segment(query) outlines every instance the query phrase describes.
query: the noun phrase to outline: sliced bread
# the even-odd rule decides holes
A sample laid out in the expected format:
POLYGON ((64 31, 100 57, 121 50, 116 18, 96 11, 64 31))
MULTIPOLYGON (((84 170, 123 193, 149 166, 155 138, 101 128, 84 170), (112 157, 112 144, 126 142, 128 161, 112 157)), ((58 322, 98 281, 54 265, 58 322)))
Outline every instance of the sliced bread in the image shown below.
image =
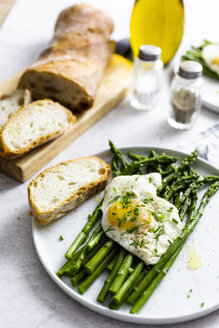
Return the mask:
POLYGON ((48 141, 57 137, 74 124, 76 120, 75 116, 63 106, 48 99, 34 101, 28 105, 22 107, 14 114, 10 118, 4 126, 0 133, 0 142, 1 150, 0 155, 5 158, 10 159, 20 156, 32 149, 48 141))
POLYGON ((49 168, 40 173, 37 177, 30 182, 28 189, 28 193, 29 203, 35 218, 40 224, 47 224, 51 221, 59 218, 65 215, 67 212, 72 210, 96 193, 104 189, 110 174, 110 166, 101 159, 97 157, 84 157, 86 158, 81 158, 70 160, 49 168))
POLYGON ((25 90, 21 89, 16 90, 13 94, 7 95, 2 96, 0 100, 0 131, 11 116, 13 114, 20 108, 20 106, 28 104, 31 100, 30 91, 27 89, 25 90))

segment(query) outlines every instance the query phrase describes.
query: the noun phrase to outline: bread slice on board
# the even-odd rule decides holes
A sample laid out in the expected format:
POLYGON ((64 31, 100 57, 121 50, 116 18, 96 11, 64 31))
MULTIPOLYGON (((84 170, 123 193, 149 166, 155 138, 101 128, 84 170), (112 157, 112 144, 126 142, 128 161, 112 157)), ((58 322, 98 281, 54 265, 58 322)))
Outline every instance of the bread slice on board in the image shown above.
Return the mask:
POLYGON ((5 124, 11 116, 13 114, 23 105, 25 105, 31 102, 31 97, 30 92, 27 88, 26 90, 21 89, 16 90, 13 94, 7 95, 2 96, 0 100, 0 130, 2 129, 5 124))
POLYGON ((47 224, 51 221, 61 217, 78 206, 90 197, 100 191, 104 189, 110 174, 110 166, 101 159, 97 157, 85 157, 62 162, 55 166, 49 168, 40 173, 36 178, 31 181, 28 187, 28 193, 29 203, 35 218, 40 224, 47 224))
POLYGON ((75 116, 69 110, 57 103, 56 103, 49 99, 44 99, 33 102, 26 106, 21 107, 15 114, 13 114, 4 126, 0 133, 0 144, 1 150, 0 155, 7 159, 11 159, 20 156, 34 148, 48 141, 57 137, 74 124, 76 120, 75 116))

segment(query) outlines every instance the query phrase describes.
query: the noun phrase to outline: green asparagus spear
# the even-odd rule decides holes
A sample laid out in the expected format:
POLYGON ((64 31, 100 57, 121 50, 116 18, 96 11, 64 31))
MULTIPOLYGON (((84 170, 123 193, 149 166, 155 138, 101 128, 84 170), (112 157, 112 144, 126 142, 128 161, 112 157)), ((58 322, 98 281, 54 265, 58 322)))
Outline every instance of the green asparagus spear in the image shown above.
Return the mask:
POLYGON ((86 246, 87 246, 88 251, 90 251, 94 246, 98 244, 101 239, 104 235, 104 231, 103 231, 101 226, 101 231, 96 234, 93 239, 88 242, 86 246))
POLYGON ((97 278, 102 272, 107 265, 112 259, 115 254, 116 254, 117 250, 117 248, 114 248, 103 260, 91 275, 87 276, 87 278, 79 285, 78 290, 80 294, 83 294, 91 285, 97 278))
POLYGON ((118 293, 117 292, 120 288, 127 276, 129 268, 131 267, 134 257, 131 253, 128 253, 125 258, 117 273, 117 274, 114 279, 109 289, 109 292, 114 294, 118 293))
POLYGON ((121 248, 118 256, 116 262, 113 267, 112 270, 107 278, 104 283, 104 285, 97 298, 97 300, 99 303, 103 303, 105 300, 109 289, 113 280, 117 273, 117 272, 123 261, 125 253, 125 250, 122 248, 121 248))
POLYGON ((167 263, 166 263, 162 269, 151 283, 147 289, 141 294, 136 303, 135 302, 130 312, 130 313, 134 314, 138 313, 150 297, 157 287, 161 281, 165 276, 172 265, 178 256, 180 252, 184 245, 184 243, 183 243, 170 258, 167 263))
POLYGON ((88 235, 94 226, 102 216, 102 211, 101 213, 100 207, 102 203, 102 201, 101 201, 96 208, 92 214, 89 218, 87 223, 85 225, 82 230, 72 244, 66 253, 65 256, 67 259, 71 259, 74 254, 79 247, 80 245, 84 243, 88 235))
POLYGON ((74 255, 71 259, 72 260, 69 260, 61 267, 57 273, 58 276, 63 276, 61 275, 65 274, 66 271, 67 273, 72 264, 78 257, 81 253, 85 247, 84 247, 81 249, 75 254, 74 255))
POLYGON ((125 159, 121 151, 117 148, 116 147, 112 142, 112 141, 109 140, 109 142, 110 148, 112 152, 115 156, 115 157, 119 159, 123 166, 123 168, 126 168, 128 166, 128 162, 125 159))
POLYGON ((86 277, 87 273, 86 273, 85 269, 82 269, 82 270, 72 277, 71 282, 73 286, 76 286, 82 279, 86 277))
POLYGON ((198 197, 197 193, 196 193, 192 195, 191 204, 189 208, 189 220, 194 216, 197 203, 198 199, 198 197))
MULTIPOLYGON (((91 245, 92 241, 96 239, 95 238, 101 234, 101 238, 102 236, 101 231, 102 233, 102 228, 101 223, 94 231, 85 247, 78 257, 74 262, 71 267, 71 270, 76 273, 77 272, 81 269, 82 264, 89 250, 91 250, 91 246, 89 249, 88 245, 91 245)), ((92 246, 93 247, 95 246, 95 242, 92 246)))
POLYGON ((144 277, 145 276, 145 272, 144 271, 146 270, 142 270, 142 272, 137 276, 135 280, 126 293, 122 299, 119 303, 114 303, 116 302, 112 301, 109 303, 109 306, 111 309, 118 310, 126 300, 131 292, 132 292, 136 285, 137 286, 139 284, 144 277))
POLYGON ((92 274, 97 267, 109 252, 115 247, 115 242, 112 240, 110 239, 105 242, 105 243, 99 250, 90 260, 90 261, 86 263, 84 267, 86 272, 89 274, 92 274))
POLYGON ((128 165, 121 173, 121 175, 131 175, 136 173, 138 169, 146 165, 151 164, 158 163, 160 164, 165 163, 167 164, 174 163, 176 162, 178 158, 176 157, 165 155, 161 155, 155 158, 147 158, 137 161, 135 161, 128 165))
POLYGON ((141 260, 137 265, 133 272, 123 284, 119 289, 115 295, 114 295, 113 299, 115 303, 119 304, 122 300, 125 295, 134 282, 135 280, 138 276, 142 270, 144 266, 144 264, 141 260))

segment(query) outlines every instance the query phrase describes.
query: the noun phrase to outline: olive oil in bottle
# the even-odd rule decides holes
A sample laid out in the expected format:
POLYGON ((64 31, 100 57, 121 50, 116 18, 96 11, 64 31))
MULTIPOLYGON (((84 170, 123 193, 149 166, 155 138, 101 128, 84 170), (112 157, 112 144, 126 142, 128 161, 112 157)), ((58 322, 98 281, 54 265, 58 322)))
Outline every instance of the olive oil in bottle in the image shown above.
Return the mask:
POLYGON ((140 45, 151 44, 160 47, 162 51, 161 60, 166 64, 171 61, 177 50, 182 40, 184 24, 184 8, 182 0, 136 0, 132 12, 130 24, 130 39, 133 55, 135 58, 138 56, 140 45))

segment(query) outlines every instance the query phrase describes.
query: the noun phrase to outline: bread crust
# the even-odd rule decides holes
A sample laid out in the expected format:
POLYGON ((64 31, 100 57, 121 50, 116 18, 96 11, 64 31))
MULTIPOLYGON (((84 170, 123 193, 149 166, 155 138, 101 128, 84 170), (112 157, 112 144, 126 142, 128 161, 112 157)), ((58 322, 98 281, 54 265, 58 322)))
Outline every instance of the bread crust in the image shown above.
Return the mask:
MULTIPOLYGON (((4 142, 4 132, 11 121, 12 120, 20 115, 21 112, 28 110, 29 106, 31 106, 31 107, 36 104, 45 104, 45 102, 50 103, 55 103, 51 100, 49 99, 45 99, 43 100, 38 100, 29 104, 25 106, 20 107, 20 109, 11 116, 4 126, 0 132, 0 156, 1 156, 7 159, 13 159, 20 156, 36 147, 37 147, 47 142, 56 138, 63 133, 64 133, 65 130, 61 130, 57 132, 51 133, 50 135, 46 135, 34 141, 28 145, 28 146, 18 150, 13 150, 8 147, 4 142)), ((69 127, 75 123, 76 121, 76 116, 73 115, 72 112, 59 104, 58 103, 67 114, 69 125, 69 127)))
POLYGON ((31 92, 34 98, 40 99, 49 97, 63 104, 72 110, 81 111, 88 109, 92 106, 96 95, 97 89, 102 78, 104 70, 107 66, 110 60, 115 44, 114 42, 110 41, 110 36, 113 30, 113 22, 109 16, 102 11, 85 4, 78 4, 64 10, 59 16, 55 27, 55 31, 51 46, 42 53, 38 61, 28 69, 22 75, 18 85, 19 88, 28 88, 31 92), (68 92, 63 96, 68 81, 68 92))
POLYGON ((101 159, 94 156, 79 158, 62 162, 43 171, 34 179, 29 183, 28 190, 28 199, 30 207, 33 213, 33 215, 37 222, 41 224, 47 224, 52 221, 64 216, 66 213, 74 209, 79 206, 85 201, 92 196, 104 189, 107 183, 108 177, 109 179, 111 169, 109 165, 101 159), (71 162, 76 161, 85 160, 87 159, 94 159, 99 161, 102 168, 106 170, 104 173, 96 182, 90 183, 83 187, 79 190, 73 194, 67 199, 53 209, 54 210, 44 212, 40 212, 33 200, 31 194, 31 189, 34 184, 40 177, 44 176, 48 172, 61 165, 66 165, 71 162))

